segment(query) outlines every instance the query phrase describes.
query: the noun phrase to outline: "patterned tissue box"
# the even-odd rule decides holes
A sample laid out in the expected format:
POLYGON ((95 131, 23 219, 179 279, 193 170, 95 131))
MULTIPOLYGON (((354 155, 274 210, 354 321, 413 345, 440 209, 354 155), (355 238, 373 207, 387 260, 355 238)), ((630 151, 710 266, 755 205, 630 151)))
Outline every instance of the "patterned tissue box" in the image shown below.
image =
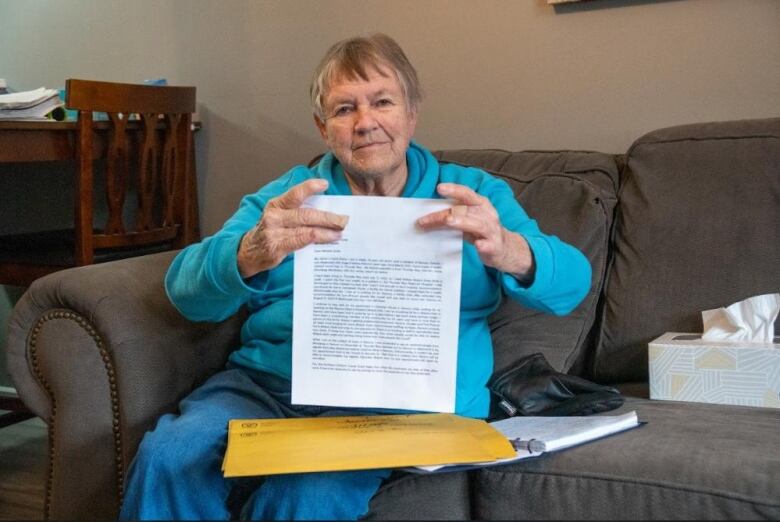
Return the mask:
POLYGON ((650 399, 700 402, 761 407, 780 408, 780 340, 775 336, 775 343, 751 343, 735 341, 714 341, 702 340, 700 335, 669 332, 648 343, 650 399))

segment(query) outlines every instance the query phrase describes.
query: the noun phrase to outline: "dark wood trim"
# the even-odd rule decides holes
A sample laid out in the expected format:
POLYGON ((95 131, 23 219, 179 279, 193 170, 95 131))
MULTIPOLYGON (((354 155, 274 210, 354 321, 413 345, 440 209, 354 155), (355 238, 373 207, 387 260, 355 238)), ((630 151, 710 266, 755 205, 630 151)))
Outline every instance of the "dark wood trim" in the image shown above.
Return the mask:
POLYGON ((80 110, 78 122, 80 145, 77 149, 76 154, 77 163, 76 182, 74 234, 76 247, 75 256, 77 265, 85 265, 92 264, 94 255, 92 242, 93 224, 93 164, 91 151, 93 142, 92 123, 92 112, 80 110))
POLYGON ((116 236, 109 234, 95 234, 93 237, 95 248, 111 248, 137 245, 169 241, 175 238, 180 227, 177 225, 174 226, 138 232, 126 233, 121 236, 116 236))
POLYGON ((182 114, 195 112, 195 105, 196 87, 162 86, 149 86, 76 79, 67 79, 66 84, 66 107, 70 109, 89 109, 94 111, 134 113, 138 111, 138 107, 144 107, 146 111, 159 113, 172 112, 182 114))
MULTIPOLYGON (((18 163, 64 161, 75 161, 76 152, 78 127, 76 121, 8 121, 0 121, 0 163, 18 163)), ((105 157, 110 126, 110 121, 93 121, 94 140, 93 151, 96 158, 105 157)), ((137 120, 130 120, 127 125, 128 130, 134 132, 140 131, 142 127, 142 122, 137 120)), ((191 129, 195 132, 201 128, 200 122, 193 122, 191 129)), ((164 129, 164 123, 160 122, 157 129, 164 129)))
POLYGON ((18 286, 29 286, 35 280, 44 276, 68 267, 53 265, 35 265, 15 263, 0 263, 0 284, 4 284, 18 286))

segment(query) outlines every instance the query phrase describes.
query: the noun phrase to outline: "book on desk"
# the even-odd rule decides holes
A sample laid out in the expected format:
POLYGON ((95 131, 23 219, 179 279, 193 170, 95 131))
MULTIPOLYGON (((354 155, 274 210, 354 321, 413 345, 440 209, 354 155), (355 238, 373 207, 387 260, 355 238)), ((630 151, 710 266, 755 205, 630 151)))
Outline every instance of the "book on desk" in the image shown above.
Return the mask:
POLYGON ((60 114, 64 117, 64 104, 57 90, 42 87, 34 90, 4 94, 0 94, 0 120, 31 121, 48 120, 52 114, 60 114))

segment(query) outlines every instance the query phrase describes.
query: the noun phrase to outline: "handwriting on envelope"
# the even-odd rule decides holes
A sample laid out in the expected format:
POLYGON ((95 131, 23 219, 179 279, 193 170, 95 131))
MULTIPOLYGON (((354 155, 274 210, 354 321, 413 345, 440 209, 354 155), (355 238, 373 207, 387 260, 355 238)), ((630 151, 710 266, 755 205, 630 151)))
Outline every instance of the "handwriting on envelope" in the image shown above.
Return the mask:
POLYGON ((389 415, 365 417, 336 417, 285 419, 239 419, 230 421, 227 448, 223 464, 224 476, 231 477, 306 472, 400 467, 452 463, 484 462, 513 456, 515 452, 506 438, 484 421, 447 414, 418 414, 414 415, 389 415))

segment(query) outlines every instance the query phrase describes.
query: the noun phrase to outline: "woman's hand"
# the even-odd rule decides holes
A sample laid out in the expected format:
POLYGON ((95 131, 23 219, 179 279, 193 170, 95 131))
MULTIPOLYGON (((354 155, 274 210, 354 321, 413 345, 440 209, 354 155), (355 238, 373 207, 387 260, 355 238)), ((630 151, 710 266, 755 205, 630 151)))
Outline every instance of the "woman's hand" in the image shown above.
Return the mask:
POLYGON ((304 201, 309 197, 326 190, 328 186, 327 180, 319 179, 310 179, 299 184, 268 202, 257 225, 245 234, 241 241, 238 253, 238 268, 242 278, 248 278, 258 273, 278 266, 287 255, 312 243, 327 243, 339 240, 349 218, 346 216, 310 208, 300 208, 304 201))
POLYGON ((535 266, 533 255, 527 242, 522 236, 506 229, 501 225, 497 212, 489 200, 465 186, 452 183, 442 183, 437 186, 438 193, 444 197, 454 200, 457 204, 451 208, 429 214, 420 218, 416 223, 424 230, 443 228, 450 228, 463 231, 465 240, 474 245, 483 263, 500 271, 513 275, 523 284, 529 284, 533 281, 535 266))

